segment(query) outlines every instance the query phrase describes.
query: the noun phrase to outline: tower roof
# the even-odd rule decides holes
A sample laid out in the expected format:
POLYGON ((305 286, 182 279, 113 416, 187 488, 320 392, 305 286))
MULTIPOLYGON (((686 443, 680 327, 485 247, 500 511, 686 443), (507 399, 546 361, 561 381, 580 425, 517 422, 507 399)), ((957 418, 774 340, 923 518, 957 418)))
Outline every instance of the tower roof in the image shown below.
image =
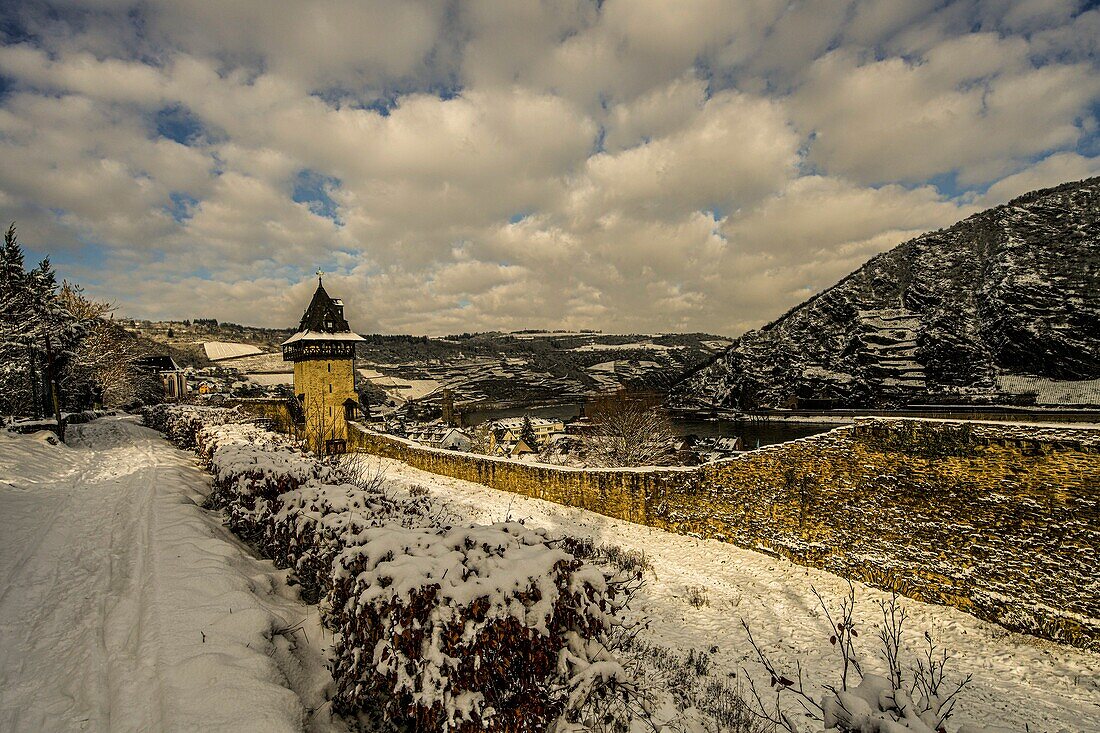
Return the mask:
POLYGON ((320 333, 332 333, 351 332, 350 327, 343 314, 343 306, 342 301, 332 299, 325 290, 319 276, 316 291, 300 322, 298 332, 308 331, 320 333))
POLYGON ((302 318, 297 332, 283 343, 285 360, 295 360, 303 357, 308 353, 299 348, 288 350, 286 346, 306 341, 317 342, 348 342, 363 341, 362 337, 352 332, 343 312, 343 304, 341 300, 331 298, 325 290, 319 276, 317 289, 302 318))

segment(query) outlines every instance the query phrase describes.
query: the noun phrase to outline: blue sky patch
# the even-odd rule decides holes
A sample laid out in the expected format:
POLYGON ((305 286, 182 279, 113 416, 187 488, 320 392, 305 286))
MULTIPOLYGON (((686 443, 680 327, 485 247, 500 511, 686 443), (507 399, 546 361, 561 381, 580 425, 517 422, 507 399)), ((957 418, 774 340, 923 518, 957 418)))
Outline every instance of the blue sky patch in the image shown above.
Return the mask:
POLYGON ((194 209, 199 202, 195 197, 183 192, 174 191, 169 194, 170 204, 164 208, 177 222, 182 222, 191 218, 194 213, 194 209))
POLYGON ((184 145, 192 145, 205 135, 206 129, 201 120, 188 109, 182 105, 172 105, 159 110, 154 116, 154 123, 157 134, 184 145))
POLYGON ((324 175, 311 169, 302 169, 295 177, 293 187, 292 200, 298 203, 305 203, 314 214, 328 218, 339 224, 341 223, 337 204, 330 196, 328 192, 340 187, 340 181, 334 177, 324 175))

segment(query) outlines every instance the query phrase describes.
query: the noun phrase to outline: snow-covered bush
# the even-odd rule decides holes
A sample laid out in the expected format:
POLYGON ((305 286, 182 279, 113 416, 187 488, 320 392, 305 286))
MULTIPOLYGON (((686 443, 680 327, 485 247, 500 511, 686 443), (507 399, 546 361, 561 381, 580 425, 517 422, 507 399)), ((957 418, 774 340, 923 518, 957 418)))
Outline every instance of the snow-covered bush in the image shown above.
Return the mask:
POLYGON ((162 432, 180 449, 195 449, 198 432, 206 427, 230 423, 240 423, 246 419, 238 410, 231 408, 218 408, 205 406, 173 404, 159 404, 142 408, 143 421, 146 426, 162 432))
POLYGON ((250 541, 259 542, 272 531, 272 520, 281 507, 280 496, 311 482, 319 482, 333 478, 331 468, 305 454, 280 436, 253 425, 224 425, 205 428, 197 435, 198 453, 207 459, 213 476, 213 489, 206 506, 225 509, 230 528, 250 541))
POLYGON ((341 632, 332 666, 338 682, 337 705, 349 710, 382 702, 392 718, 413 721, 419 730, 492 731, 544 730, 593 695, 627 680, 623 669, 600 640, 620 624, 622 592, 601 570, 579 561, 542 533, 513 522, 482 526, 410 529, 391 524, 365 530, 337 557, 331 599, 334 628, 341 632))
POLYGON ((84 410, 84 411, 69 413, 64 416, 64 422, 68 425, 84 424, 103 417, 111 413, 105 410, 84 410))
POLYGON ((569 552, 564 543, 517 523, 452 527, 423 491, 403 498, 387 492, 381 468, 358 459, 324 462, 306 454, 282 436, 241 421, 238 413, 183 406, 149 409, 146 423, 163 430, 179 444, 194 447, 215 476, 209 504, 225 509, 230 526, 282 566, 292 568, 306 599, 322 601, 323 619, 339 636, 332 668, 337 687, 337 706, 351 712, 384 706, 389 720, 421 730, 496 731, 573 730, 602 708, 594 702, 631 695, 630 681, 611 651, 614 633, 625 628, 621 613, 637 577, 587 564, 569 552))
POLYGON ((328 594, 332 586, 333 563, 341 550, 360 541, 361 533, 370 528, 387 524, 413 527, 430 522, 431 505, 422 498, 411 498, 400 501, 376 488, 365 488, 355 483, 329 484, 312 483, 280 495, 278 512, 271 518, 270 530, 264 537, 264 549, 280 566, 293 568, 301 589, 302 598, 314 603, 328 594))

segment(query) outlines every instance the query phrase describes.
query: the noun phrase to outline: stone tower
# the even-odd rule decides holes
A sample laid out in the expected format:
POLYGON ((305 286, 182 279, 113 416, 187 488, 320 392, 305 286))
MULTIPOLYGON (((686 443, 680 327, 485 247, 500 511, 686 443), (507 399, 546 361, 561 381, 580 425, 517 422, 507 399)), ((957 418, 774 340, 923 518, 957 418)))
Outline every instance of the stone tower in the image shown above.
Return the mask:
POLYGON ((352 331, 344 316, 342 302, 329 296, 323 287, 319 273, 317 289, 302 318, 297 332, 282 344, 284 360, 294 362, 294 392, 300 405, 302 418, 299 429, 310 450, 325 454, 345 451, 348 434, 348 421, 359 416, 359 399, 354 387, 354 358, 355 344, 364 340, 352 331))
POLYGON ((441 404, 442 410, 442 421, 445 426, 456 426, 453 395, 450 389, 444 388, 442 394, 441 404))

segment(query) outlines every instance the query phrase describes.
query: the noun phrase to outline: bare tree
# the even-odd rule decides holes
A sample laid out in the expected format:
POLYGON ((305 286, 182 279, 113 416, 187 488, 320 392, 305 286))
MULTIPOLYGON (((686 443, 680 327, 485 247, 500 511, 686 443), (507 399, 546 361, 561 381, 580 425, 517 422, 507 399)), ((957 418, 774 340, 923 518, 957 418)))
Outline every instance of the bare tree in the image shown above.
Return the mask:
POLYGON ((660 396, 650 393, 634 393, 621 390, 614 393, 593 399, 586 405, 585 414, 592 422, 593 428, 589 442, 589 458, 598 465, 613 467, 667 465, 673 463, 675 454, 674 443, 677 437, 670 420, 660 405, 660 396))
POLYGON ((469 433, 471 442, 469 452, 480 454, 489 454, 491 449, 492 441, 492 428, 491 423, 485 422, 474 427, 469 433))
POLYGON ((319 458, 326 455, 326 441, 336 437, 335 434, 334 419, 327 413, 331 406, 326 406, 322 397, 315 394, 307 397, 304 407, 305 422, 303 436, 308 452, 312 452, 319 458))
POLYGON ((92 301, 85 296, 81 287, 64 281, 59 291, 58 299, 67 311, 72 314, 83 330, 84 337, 76 348, 64 378, 67 383, 95 386, 102 391, 102 400, 105 405, 117 406, 137 401, 147 401, 162 391, 157 376, 139 369, 138 362, 145 352, 137 340, 109 320, 115 308, 111 303, 92 301))
POLYGON ((777 730, 800 733, 803 729, 798 721, 807 719, 819 721, 825 730, 841 733, 882 733, 905 730, 915 733, 945 733, 947 721, 954 711, 958 696, 972 682, 971 674, 949 682, 944 671, 953 657, 946 651, 935 646, 929 633, 924 632, 924 644, 908 676, 905 670, 903 632, 908 615, 898 603, 897 593, 879 604, 883 621, 879 629, 880 652, 886 665, 888 677, 865 673, 857 658, 854 640, 859 636, 854 619, 856 597, 853 583, 848 581, 848 592, 836 612, 832 611, 821 594, 811 587, 829 627, 829 642, 839 658, 839 686, 804 678, 802 666, 796 662, 793 672, 779 668, 755 639, 746 621, 741 619, 749 644, 759 662, 770 677, 770 691, 762 692, 749 677, 750 711, 777 730), (784 698, 793 699, 802 709, 794 715, 782 705, 784 698), (811 695, 810 687, 816 681, 825 692, 819 699, 811 695))

